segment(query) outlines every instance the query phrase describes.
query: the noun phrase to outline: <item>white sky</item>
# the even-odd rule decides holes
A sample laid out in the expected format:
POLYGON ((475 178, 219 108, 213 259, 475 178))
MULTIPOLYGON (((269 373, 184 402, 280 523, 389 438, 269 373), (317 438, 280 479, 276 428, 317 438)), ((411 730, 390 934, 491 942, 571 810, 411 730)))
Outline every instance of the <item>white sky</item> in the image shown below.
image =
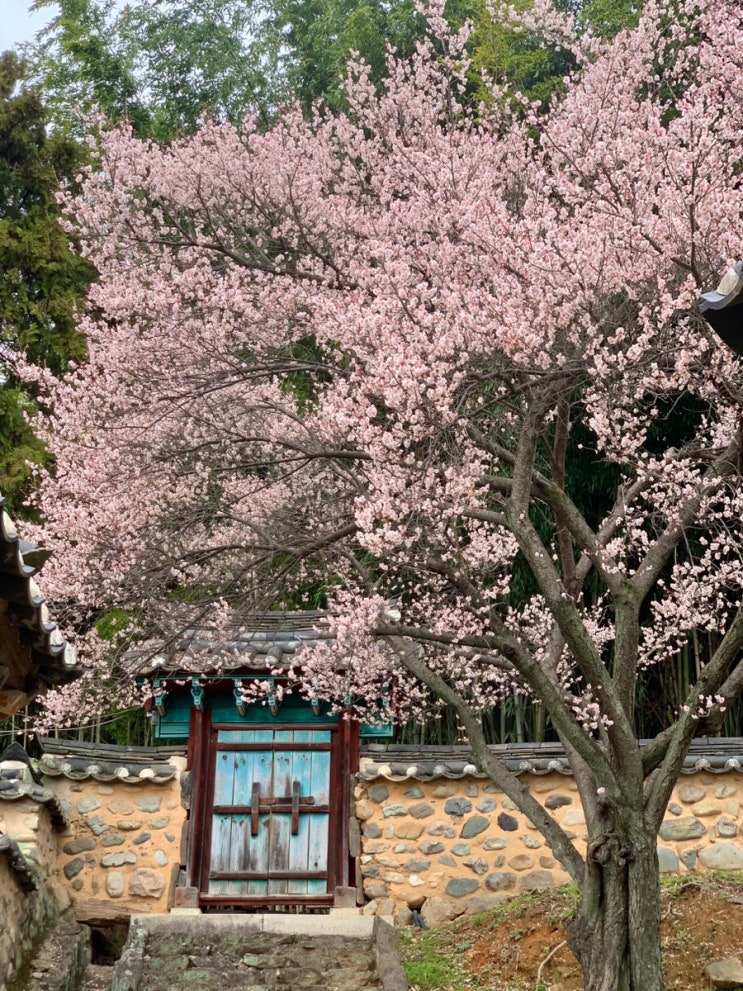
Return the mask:
POLYGON ((38 30, 45 26, 57 13, 55 7, 46 7, 40 11, 33 14, 29 13, 29 8, 34 0, 0 0, 0 51, 4 51, 26 41, 31 41, 38 30))

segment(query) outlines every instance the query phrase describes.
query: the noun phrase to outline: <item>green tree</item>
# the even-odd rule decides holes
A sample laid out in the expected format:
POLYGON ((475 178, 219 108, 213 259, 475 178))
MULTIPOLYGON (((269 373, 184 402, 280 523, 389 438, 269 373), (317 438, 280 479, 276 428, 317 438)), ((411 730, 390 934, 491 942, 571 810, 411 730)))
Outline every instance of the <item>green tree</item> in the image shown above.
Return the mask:
MULTIPOLYGON (((399 0, 391 5, 380 0, 137 0, 120 9, 114 0, 37 0, 37 10, 55 5, 59 11, 29 53, 58 125, 76 131, 81 128, 81 116, 97 107, 113 120, 129 119, 136 134, 164 141, 195 130, 203 113, 239 123, 246 112, 252 112, 267 124, 280 106, 296 96, 307 111, 317 99, 334 109, 343 103, 341 81, 348 58, 354 51, 370 64, 375 82, 385 74, 387 45, 407 53, 423 30, 423 21, 412 0, 399 0)), ((449 0, 448 16, 458 24, 473 11, 472 0, 449 0)))
POLYGON ((137 135, 164 141, 195 130, 203 113, 237 122, 248 110, 263 116, 271 112, 283 95, 276 74, 280 38, 273 30, 263 3, 250 0, 149 0, 128 4, 121 10, 114 0, 37 0, 36 10, 54 5, 59 11, 29 51, 37 78, 41 80, 56 122, 69 131, 85 130, 84 116, 97 108, 112 120, 128 119, 137 135))
MULTIPOLYGON (((506 21, 493 16, 489 0, 471 0, 469 12, 474 28, 470 44, 476 80, 481 80, 483 73, 494 80, 515 86, 529 97, 545 105, 555 91, 562 87, 564 78, 576 67, 571 53, 551 45, 545 45, 540 33, 516 30, 506 21)), ((576 4, 568 0, 556 6, 566 13, 573 13, 579 28, 606 38, 614 37, 622 28, 633 27, 637 22, 641 5, 631 0, 588 0, 584 3, 576 4)), ((512 5, 517 11, 527 11, 531 5, 531 0, 516 0, 512 5)), ((488 90, 480 83, 475 90, 479 98, 488 99, 488 90)))
POLYGON ((43 459, 43 449, 25 419, 33 404, 33 396, 17 373, 17 360, 21 354, 35 364, 58 373, 85 354, 84 339, 77 329, 75 311, 94 274, 91 265, 79 257, 59 223, 60 209, 55 197, 61 185, 69 182, 80 167, 83 150, 64 136, 47 133, 47 116, 38 87, 24 84, 24 64, 14 52, 7 52, 0 56, 0 264, 3 272, 0 282, 0 489, 16 514, 29 483, 30 463, 43 459))

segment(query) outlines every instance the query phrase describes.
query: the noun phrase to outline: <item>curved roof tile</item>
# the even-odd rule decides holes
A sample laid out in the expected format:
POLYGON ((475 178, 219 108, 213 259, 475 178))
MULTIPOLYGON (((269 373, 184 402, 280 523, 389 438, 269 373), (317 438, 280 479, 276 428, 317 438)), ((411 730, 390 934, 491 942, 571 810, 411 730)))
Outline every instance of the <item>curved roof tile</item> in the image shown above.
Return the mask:
MULTIPOLYGON (((487 777, 472 763, 470 751, 466 746, 428 747, 375 744, 362 749, 358 779, 369 783, 382 779, 401 781, 412 779, 423 782, 442 778, 453 779, 472 777, 483 779, 487 777)), ((571 777, 573 772, 558 743, 537 745, 520 744, 491 746, 490 751, 504 759, 508 769, 518 775, 528 773, 541 776, 554 772, 571 777)), ((694 741, 681 771, 684 776, 705 771, 712 774, 743 773, 743 739, 711 739, 694 741)))
POLYGON ((5 500, 0 495, 0 636, 3 635, 3 618, 18 631, 18 644, 9 646, 0 665, 0 713, 9 715, 18 710, 29 699, 46 687, 71 681, 81 674, 74 649, 66 640, 51 616, 35 577, 47 556, 42 549, 21 539, 15 525, 4 508, 5 500))
POLYGON ((77 781, 92 778, 103 783, 118 781, 132 785, 141 784, 146 781, 155 784, 165 784, 173 780, 178 775, 178 769, 175 765, 154 763, 145 764, 122 761, 103 761, 82 757, 61 757, 49 754, 43 754, 38 763, 40 774, 50 777, 63 777, 77 781))
POLYGON ((26 891, 37 889, 40 885, 40 880, 37 873, 31 864, 27 862, 18 844, 4 833, 0 832, 0 856, 7 860, 10 867, 16 875, 21 888, 26 891))
POLYGON ((333 639, 331 632, 321 630, 329 614, 319 611, 285 612, 255 612, 247 616, 235 617, 235 631, 230 640, 222 641, 207 627, 186 628, 171 642, 167 654, 154 642, 128 654, 127 661, 133 672, 140 676, 170 677, 207 671, 212 667, 226 673, 245 669, 261 671, 278 668, 290 669, 297 664, 297 655, 304 649, 333 639))

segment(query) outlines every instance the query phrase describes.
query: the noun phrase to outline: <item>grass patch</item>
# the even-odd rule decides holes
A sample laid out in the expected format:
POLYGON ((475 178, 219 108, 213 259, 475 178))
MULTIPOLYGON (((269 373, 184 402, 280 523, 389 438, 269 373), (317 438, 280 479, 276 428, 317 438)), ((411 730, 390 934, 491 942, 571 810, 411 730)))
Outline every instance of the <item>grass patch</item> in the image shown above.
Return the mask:
MULTIPOLYGON (((407 979, 412 991, 463 991, 473 986, 467 979, 467 973, 464 965, 451 955, 450 938, 451 932, 448 928, 417 934, 405 934, 399 946, 407 979)), ((473 943, 469 942, 465 949, 470 948, 473 943)))
MULTIPOLYGON (((563 991, 579 991, 584 985, 579 966, 567 947, 565 925, 574 915, 580 893, 574 883, 535 894, 522 894, 479 914, 459 918, 432 931, 410 930, 401 937, 399 948, 411 991, 547 991, 558 987, 563 991)), ((740 954, 740 934, 743 930, 743 872, 725 871, 661 877, 662 928, 661 938, 666 986, 677 991, 697 991, 710 986, 705 968, 710 961, 740 954)))

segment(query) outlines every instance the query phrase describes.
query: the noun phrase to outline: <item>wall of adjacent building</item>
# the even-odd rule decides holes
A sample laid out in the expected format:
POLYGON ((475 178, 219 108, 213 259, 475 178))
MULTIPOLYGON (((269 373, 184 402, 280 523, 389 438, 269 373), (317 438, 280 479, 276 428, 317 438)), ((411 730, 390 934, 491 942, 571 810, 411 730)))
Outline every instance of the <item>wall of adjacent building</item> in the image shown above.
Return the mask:
MULTIPOLYGON (((86 921, 118 920, 136 912, 156 913, 169 911, 182 857, 182 836, 186 813, 181 797, 180 779, 178 775, 166 783, 145 779, 129 783, 119 779, 103 783, 92 778, 76 781, 62 777, 44 780, 60 801, 69 825, 57 838, 57 876, 68 892, 77 918, 86 921)), ((185 766, 184 758, 174 758, 172 763, 185 766)))
MULTIPOLYGON (((365 912, 396 916, 405 923, 412 909, 419 909, 429 926, 465 913, 478 912, 520 892, 546 889, 570 880, 535 828, 504 794, 486 779, 474 778, 393 781, 378 777, 372 782, 360 782, 355 789, 356 815, 360 828, 355 848, 359 878, 367 901, 365 912)), ((743 837, 741 833, 743 794, 743 772, 733 771, 722 774, 703 772, 682 777, 675 790, 659 835, 658 849, 661 872, 682 874, 711 870, 743 870, 743 837)), ((586 828, 574 779, 566 775, 551 773, 544 775, 523 775, 521 779, 550 813, 571 834, 578 849, 585 852, 586 828)))
POLYGON ((5 988, 30 957, 43 934, 69 903, 64 892, 54 879, 56 867, 56 845, 53 826, 47 809, 33 800, 21 799, 13 802, 0 802, 0 927, 0 989, 5 988))

